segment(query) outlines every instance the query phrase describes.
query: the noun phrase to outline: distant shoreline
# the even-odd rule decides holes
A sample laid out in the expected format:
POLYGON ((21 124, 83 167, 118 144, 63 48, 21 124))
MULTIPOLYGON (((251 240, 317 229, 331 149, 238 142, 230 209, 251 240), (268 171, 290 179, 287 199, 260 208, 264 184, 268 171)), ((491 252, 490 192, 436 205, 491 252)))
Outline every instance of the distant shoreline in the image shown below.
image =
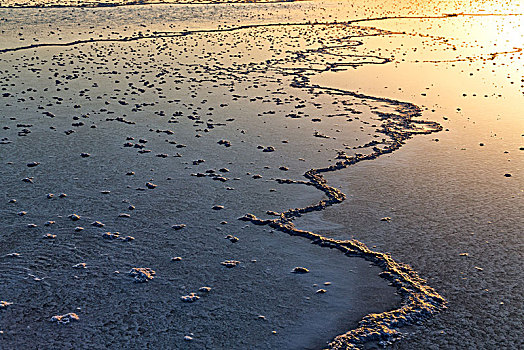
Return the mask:
POLYGON ((101 8, 130 6, 151 5, 205 5, 228 4, 243 4, 266 3, 280 3, 303 2, 310 1, 308 0, 229 0, 223 1, 219 0, 213 1, 198 1, 184 0, 176 2, 164 1, 142 1, 132 1, 124 3, 110 3, 106 2, 69 4, 48 4, 34 5, 26 4, 0 5, 0 8, 8 9, 31 8, 45 9, 50 8, 101 8))

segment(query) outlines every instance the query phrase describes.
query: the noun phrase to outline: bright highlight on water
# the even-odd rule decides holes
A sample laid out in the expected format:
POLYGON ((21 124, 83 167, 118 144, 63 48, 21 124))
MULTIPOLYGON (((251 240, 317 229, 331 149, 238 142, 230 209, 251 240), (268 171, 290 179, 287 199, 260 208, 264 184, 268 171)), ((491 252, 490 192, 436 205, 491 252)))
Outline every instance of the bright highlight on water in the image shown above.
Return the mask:
POLYGON ((521 1, 430 2, 245 1, 101 1, 0 1, 0 175, 3 189, 0 204, 0 349, 53 348, 256 349, 449 348, 519 348, 522 320, 523 194, 524 78, 523 67, 524 33, 521 1))

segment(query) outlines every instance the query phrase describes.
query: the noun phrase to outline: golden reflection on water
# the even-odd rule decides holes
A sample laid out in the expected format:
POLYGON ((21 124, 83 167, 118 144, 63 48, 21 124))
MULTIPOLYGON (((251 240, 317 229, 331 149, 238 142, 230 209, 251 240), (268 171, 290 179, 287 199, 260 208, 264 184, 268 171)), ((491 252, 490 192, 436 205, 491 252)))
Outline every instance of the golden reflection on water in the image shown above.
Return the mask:
MULTIPOLYGON (((117 94, 130 81, 136 84, 155 79, 152 67, 159 68, 159 64, 150 62, 165 62, 161 69, 177 68, 171 77, 176 90, 167 93, 178 97, 178 79, 188 78, 182 90, 182 99, 187 99, 189 90, 191 99, 199 97, 202 104, 225 107, 221 90, 234 92, 234 87, 242 94, 255 83, 264 83, 263 90, 255 92, 264 96, 253 96, 253 102, 274 91, 279 91, 290 83, 282 78, 265 80, 275 73, 272 69, 286 69, 292 64, 305 66, 318 65, 318 70, 331 67, 342 60, 351 63, 322 73, 312 72, 311 81, 325 87, 334 87, 350 91, 357 91, 370 96, 377 96, 374 101, 385 101, 382 97, 391 97, 399 101, 409 101, 424 109, 424 119, 437 121, 452 132, 437 134, 442 140, 439 145, 446 144, 446 152, 459 149, 467 139, 467 147, 478 146, 479 135, 491 141, 485 149, 496 149, 497 153, 490 154, 478 152, 467 156, 489 164, 505 161, 501 156, 505 150, 517 151, 520 141, 515 130, 523 130, 524 123, 519 106, 522 106, 523 77, 522 58, 523 39, 521 3, 488 1, 478 2, 397 2, 388 7, 377 1, 364 4, 356 3, 327 2, 325 7, 311 10, 311 18, 304 19, 304 9, 312 4, 296 5, 290 14, 272 17, 261 7, 246 9, 246 16, 239 25, 266 21, 270 23, 301 22, 305 20, 346 21, 353 19, 386 16, 391 17, 400 16, 404 18, 356 22, 353 27, 333 25, 294 28, 277 25, 271 27, 218 33, 200 33, 168 39, 160 36, 122 44, 112 42, 88 43, 99 61, 98 66, 117 71, 130 72, 136 68, 137 72, 124 81, 116 80, 100 85, 105 95, 117 94), (211 67, 232 81, 227 87, 211 86, 212 80, 202 80, 198 85, 192 80, 214 73, 211 67), (375 36, 356 33, 357 25, 371 26, 392 31, 396 33, 381 32, 375 36), (260 69, 252 72, 247 80, 236 76, 234 80, 223 72, 238 73, 267 60, 269 65, 260 64, 260 69), (374 58, 373 62, 354 68, 350 65, 357 65, 363 57, 374 58), (356 38, 353 42, 362 44, 351 46, 351 41, 336 41, 347 36, 356 38), (408 16, 435 16, 439 18, 406 18, 408 16), (318 46, 333 47, 322 52, 318 51, 318 46), (346 44, 345 48, 332 48, 338 44, 346 44), (139 73, 150 74, 147 78, 138 77, 139 73), (462 133, 462 123, 470 128, 462 133), (451 17, 441 16, 447 13, 456 13, 451 17), (227 51, 221 46, 229 43, 227 51), (387 62, 382 62, 381 58, 388 58, 387 62), (500 137, 504 137, 503 143, 498 141, 500 137), (269 50, 274 45, 279 49, 269 50), (313 47, 308 51, 308 43, 313 47), (481 126, 471 126, 474 122, 481 126), (263 77, 258 77, 250 78, 259 74, 263 77), (450 118, 455 124, 449 123, 450 118)), ((357 132, 347 124, 330 126, 325 119, 322 124, 325 132, 337 137, 326 137, 322 132, 321 126, 303 125, 301 130, 293 132, 284 131, 286 140, 293 137, 298 141, 312 135, 323 141, 318 148, 330 142, 330 155, 343 137, 357 132)), ((48 41, 71 41, 75 35, 82 37, 111 37, 122 34, 122 23, 112 18, 116 23, 111 22, 113 28, 100 20, 93 31, 85 25, 74 33, 57 24, 65 32, 71 32, 71 37, 63 36, 41 39, 48 41)), ((171 28, 164 18, 157 17, 137 16, 124 19, 134 30, 149 34, 155 30, 182 30, 178 27, 171 28), (151 21, 140 22, 144 17, 151 21)), ((76 60, 79 66, 92 66, 89 50, 83 45, 78 45, 66 52, 67 59, 76 60)), ((215 18, 212 14, 205 18, 205 24, 186 18, 184 25, 199 26, 206 28, 221 25, 238 25, 236 18, 221 18, 214 23, 215 18)), ((467 171, 473 175, 466 177, 469 182, 483 183, 484 177, 477 172, 468 170, 458 162, 454 162, 451 174, 467 171)), ((40 55, 57 55, 52 57, 66 71, 74 68, 73 64, 63 63, 59 48, 40 50, 40 55)), ((327 116, 329 108, 339 111, 332 102, 328 107, 323 95, 312 95, 321 100, 319 111, 314 110, 315 115, 327 116)), ((291 119, 282 118, 286 121, 274 121, 274 135, 268 135, 263 144, 276 144, 267 140, 277 135, 291 119)), ((97 10, 88 12, 100 17, 111 11, 121 14, 131 10, 122 8, 117 10, 97 10)), ((359 143, 365 142, 360 135, 371 137, 376 127, 370 123, 368 131, 359 131, 359 143)), ((153 86, 146 82, 147 92, 153 98, 160 98, 153 86)), ((32 85, 41 84, 36 90, 43 90, 49 79, 37 79, 32 85)), ((250 111, 231 108, 232 113, 238 113, 240 119, 250 111)), ((69 20, 73 23, 81 18, 87 23, 83 13, 77 17, 70 15, 69 20)), ((297 95, 299 89, 290 88, 281 94, 297 95)), ((262 114, 244 125, 249 126, 266 117, 262 114)), ((370 114, 375 105, 364 108, 359 100, 358 107, 370 114)), ((11 40, 13 45, 20 45, 20 38, 15 34, 11 40)), ((300 108, 297 102, 289 103, 293 109, 288 115, 300 108)), ((308 140, 308 148, 314 149, 313 142, 321 142, 308 140)), ((501 165, 500 174, 511 171, 501 165)), ((20 30, 15 24, 10 33, 16 33, 20 30)), ((270 128, 265 124, 261 130, 267 133, 270 128)), ((145 6, 144 10, 152 11, 155 6, 145 6)), ((34 78, 26 69, 27 80, 34 78)), ((225 113, 216 113, 216 118, 223 117, 225 113)), ((78 15, 78 10, 64 10, 78 15)), ((347 99, 348 107, 356 101, 347 99)), ((229 102, 235 106, 237 96, 229 102)), ((169 7, 174 16, 177 8, 169 7)), ((359 110, 353 110, 355 115, 364 113, 359 110)), ((298 149, 308 155, 304 146, 298 149)), ((85 96, 83 91, 78 93, 80 98, 85 96)), ((97 76, 100 82, 105 82, 101 76, 97 76)), ((196 17, 197 9, 190 13, 196 17)), ((209 152, 215 152, 208 144, 209 152)), ((179 138, 187 136, 180 133, 179 138)), ((279 111, 280 116, 287 114, 279 111)), ((29 55, 22 58, 29 60, 29 55)), ((298 152, 293 152, 295 159, 298 152)), ((401 194, 406 191, 402 187, 401 194)))

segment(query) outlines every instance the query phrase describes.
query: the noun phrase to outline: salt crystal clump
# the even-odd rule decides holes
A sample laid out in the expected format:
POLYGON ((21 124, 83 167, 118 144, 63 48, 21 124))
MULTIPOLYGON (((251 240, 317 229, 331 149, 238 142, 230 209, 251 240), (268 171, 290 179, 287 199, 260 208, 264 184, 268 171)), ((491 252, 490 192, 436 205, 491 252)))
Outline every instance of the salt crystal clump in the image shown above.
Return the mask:
POLYGON ((133 268, 128 272, 129 276, 134 277, 135 281, 139 283, 148 282, 148 281, 153 279, 155 274, 156 274, 155 271, 149 268, 133 268))
POLYGON ((221 264, 229 268, 231 268, 236 266, 241 262, 234 260, 229 260, 221 262, 221 264))
POLYGON ((60 324, 67 324, 73 321, 78 321, 79 319, 78 315, 75 313, 66 313, 68 314, 60 315, 56 315, 52 317, 50 321, 52 322, 56 322, 60 324))
POLYGON ((238 237, 233 236, 231 235, 227 235, 225 238, 230 240, 233 243, 235 243, 239 241, 238 237))
POLYGON ((195 293, 190 293, 189 295, 181 296, 181 300, 184 302, 188 302, 189 303, 196 301, 201 298, 195 293))
POLYGON ((69 218, 73 221, 76 221, 80 219, 81 217, 79 215, 75 214, 71 214, 70 216, 69 214, 69 218))
POLYGON ((12 303, 10 302, 4 301, 0 301, 0 309, 6 308, 10 305, 12 305, 12 303))
POLYGON ((90 224, 93 226, 98 227, 100 228, 105 226, 102 222, 98 221, 95 221, 90 224))
POLYGON ((310 271, 307 268, 303 267, 295 267, 292 272, 294 273, 301 274, 307 273, 310 271))

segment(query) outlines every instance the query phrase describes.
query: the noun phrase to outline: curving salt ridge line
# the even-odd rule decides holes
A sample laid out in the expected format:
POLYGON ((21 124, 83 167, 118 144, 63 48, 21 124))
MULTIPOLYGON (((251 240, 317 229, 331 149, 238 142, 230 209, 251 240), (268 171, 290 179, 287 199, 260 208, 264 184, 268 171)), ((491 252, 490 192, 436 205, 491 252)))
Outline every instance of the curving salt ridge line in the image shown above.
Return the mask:
POLYGON ((11 48, 0 49, 0 54, 5 53, 47 47, 65 47, 98 42, 129 42, 147 39, 178 37, 203 33, 212 33, 229 32, 255 28, 286 26, 312 26, 321 25, 325 26, 332 25, 350 25, 356 23, 372 21, 378 21, 396 19, 441 19, 462 16, 506 16, 513 15, 517 16, 521 14, 465 14, 447 14, 436 16, 389 16, 370 18, 365 18, 339 22, 340 21, 326 22, 300 22, 255 24, 245 25, 227 28, 191 30, 186 30, 178 32, 157 32, 150 35, 144 35, 120 38, 101 38, 97 39, 91 38, 62 43, 41 43, 11 48))
POLYGON ((291 209, 282 213, 275 219, 260 219, 250 213, 238 219, 258 225, 266 225, 290 235, 303 237, 320 246, 338 250, 348 256, 360 257, 382 268, 381 277, 387 279, 396 288, 401 298, 401 308, 377 314, 369 314, 360 321, 358 327, 336 337, 329 345, 329 349, 351 349, 372 341, 390 341, 400 336, 397 328, 417 323, 434 315, 446 307, 446 300, 431 287, 410 266, 396 261, 388 254, 374 251, 358 240, 339 240, 328 238, 316 233, 295 228, 292 219, 308 212, 323 210, 328 207, 341 202, 346 198, 345 194, 337 188, 328 185, 322 174, 347 168, 363 161, 374 159, 397 150, 415 134, 428 134, 442 130, 441 125, 435 122, 416 120, 412 119, 421 116, 421 109, 416 105, 391 99, 366 95, 334 88, 329 88, 309 84, 309 79, 298 73, 291 86, 298 88, 324 90, 330 93, 387 103, 394 106, 397 113, 374 112, 383 122, 377 131, 389 137, 391 139, 380 143, 384 148, 373 147, 373 152, 367 155, 359 154, 350 157, 340 151, 336 163, 328 167, 308 170, 304 175, 309 181, 300 181, 277 179, 281 183, 298 183, 313 186, 324 192, 327 198, 307 207, 291 209), (427 127, 421 129, 419 125, 427 127))
POLYGON ((266 225, 293 236, 299 236, 310 239, 315 244, 320 246, 338 250, 348 256, 359 257, 371 262, 383 269, 380 276, 390 281, 392 285, 396 287, 401 297, 402 306, 398 309, 378 314, 370 314, 364 317, 356 328, 336 337, 329 345, 329 349, 350 349, 371 341, 390 341, 399 336, 399 332, 395 329, 403 326, 411 325, 430 317, 446 307, 446 300, 425 282, 410 266, 397 262, 388 254, 370 250, 365 244, 356 240, 337 240, 328 238, 312 232, 296 229, 293 224, 286 218, 262 220, 251 214, 247 214, 239 219, 251 222, 256 225, 266 225))

